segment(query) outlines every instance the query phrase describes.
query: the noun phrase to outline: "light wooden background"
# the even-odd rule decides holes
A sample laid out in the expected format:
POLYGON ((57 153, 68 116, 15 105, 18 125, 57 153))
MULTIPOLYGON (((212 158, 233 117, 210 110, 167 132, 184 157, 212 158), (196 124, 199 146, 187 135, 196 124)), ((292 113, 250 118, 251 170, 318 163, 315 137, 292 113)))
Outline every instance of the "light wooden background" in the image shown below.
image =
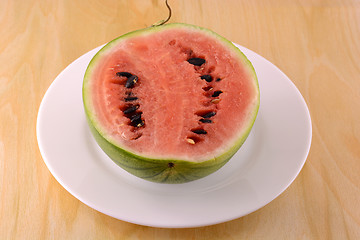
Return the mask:
POLYGON ((360 1, 335 1, 305 0, 301 1, 195 0, 168 0, 174 10, 171 22, 185 22, 210 28, 231 40, 253 50, 271 61, 290 77, 303 95, 311 112, 313 124, 313 138, 311 150, 305 166, 293 184, 275 200, 263 208, 245 217, 217 225, 191 229, 163 229, 140 226, 114 219, 89 208, 70 194, 54 179, 45 165, 38 149, 35 131, 37 113, 42 97, 53 80, 67 65, 86 52, 126 32, 145 27, 167 17, 167 10, 162 0, 26 0, 0 0, 0 239, 207 239, 360 239, 360 1))

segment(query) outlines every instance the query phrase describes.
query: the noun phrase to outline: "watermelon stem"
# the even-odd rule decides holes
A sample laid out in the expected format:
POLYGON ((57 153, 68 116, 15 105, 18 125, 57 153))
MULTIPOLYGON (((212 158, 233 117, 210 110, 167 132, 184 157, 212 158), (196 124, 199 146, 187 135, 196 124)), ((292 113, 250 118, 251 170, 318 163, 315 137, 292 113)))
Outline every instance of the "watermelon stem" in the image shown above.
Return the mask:
POLYGON ((167 19, 165 20, 161 20, 151 25, 151 27, 161 26, 162 25, 169 21, 172 15, 172 11, 170 6, 169 5, 167 0, 165 0, 165 3, 169 11, 169 14, 167 19))

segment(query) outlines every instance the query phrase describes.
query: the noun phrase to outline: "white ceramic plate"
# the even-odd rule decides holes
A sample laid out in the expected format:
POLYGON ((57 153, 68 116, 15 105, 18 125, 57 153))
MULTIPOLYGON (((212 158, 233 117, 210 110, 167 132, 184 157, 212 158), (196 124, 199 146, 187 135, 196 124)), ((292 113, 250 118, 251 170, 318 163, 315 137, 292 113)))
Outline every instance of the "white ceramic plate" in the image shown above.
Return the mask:
POLYGON ((89 62, 100 47, 85 54, 68 66, 53 82, 46 93, 40 106, 37 121, 37 135, 40 151, 47 166, 53 175, 64 188, 81 201, 94 209, 118 219, 142 225, 174 228, 195 227, 215 224, 238 218, 254 211, 269 203, 286 189, 296 177, 304 164, 310 148, 312 132, 309 111, 303 98, 295 86, 278 68, 262 57, 244 47, 238 46, 253 64, 258 76, 261 95, 261 103, 257 119, 250 135, 244 145, 232 159, 220 170, 202 179, 183 184, 173 185, 151 183, 131 175, 113 163, 97 145, 88 128, 82 102, 82 82, 84 73, 89 62))

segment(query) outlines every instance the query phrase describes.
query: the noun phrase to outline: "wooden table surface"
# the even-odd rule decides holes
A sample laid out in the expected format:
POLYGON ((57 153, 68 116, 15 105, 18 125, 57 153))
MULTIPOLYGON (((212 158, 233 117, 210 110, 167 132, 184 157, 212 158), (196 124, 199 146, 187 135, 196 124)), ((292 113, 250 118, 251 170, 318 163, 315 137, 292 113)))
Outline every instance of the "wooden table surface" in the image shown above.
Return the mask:
POLYGON ((150 25, 167 17, 167 10, 162 0, 82 0, 26 0, 1 0, 0 5, 0 216, 0 239, 360 239, 360 25, 360 1, 329 1, 313 0, 295 1, 277 0, 271 1, 221 0, 168 0, 173 10, 172 22, 184 22, 210 28, 234 42, 238 43, 260 54, 278 66, 296 85, 306 100, 312 117, 313 131, 312 145, 306 164, 297 178, 288 189, 272 202, 259 210, 239 219, 211 226, 189 229, 162 229, 136 225, 115 219, 98 212, 82 203, 65 190, 49 172, 39 152, 36 136, 36 121, 38 108, 45 92, 56 76, 70 63, 86 52, 124 33, 150 25))

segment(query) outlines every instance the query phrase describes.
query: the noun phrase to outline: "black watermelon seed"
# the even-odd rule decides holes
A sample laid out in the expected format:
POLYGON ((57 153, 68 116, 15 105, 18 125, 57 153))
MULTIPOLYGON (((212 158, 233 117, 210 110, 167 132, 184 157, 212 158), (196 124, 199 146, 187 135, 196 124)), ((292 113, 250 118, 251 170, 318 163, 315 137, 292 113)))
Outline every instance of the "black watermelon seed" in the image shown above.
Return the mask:
POLYGON ((169 169, 170 168, 174 167, 175 164, 171 162, 169 162, 168 165, 169 169))
POLYGON ((130 106, 123 111, 125 115, 126 114, 127 114, 135 112, 139 107, 138 105, 132 105, 130 106))
POLYGON ((217 82, 221 80, 221 78, 217 78, 216 81, 217 82))
POLYGON ((141 120, 142 122, 141 118, 141 114, 143 114, 139 112, 137 113, 136 113, 130 117, 130 121, 133 123, 139 123, 141 120))
POLYGON ((212 123, 212 120, 208 119, 200 119, 199 121, 203 123, 212 123))
POLYGON ((141 118, 140 120, 134 123, 136 126, 136 127, 140 127, 144 126, 145 123, 144 122, 141 118))
POLYGON ((201 129, 195 129, 191 131, 197 134, 207 134, 207 132, 205 130, 201 129))
POLYGON ((215 91, 212 96, 213 97, 218 97, 222 92, 223 94, 223 92, 219 90, 220 91, 215 91))
POLYGON ((132 74, 128 72, 118 72, 115 74, 119 77, 124 77, 128 78, 132 76, 132 74))
POLYGON ((209 112, 203 115, 201 116, 204 118, 210 118, 216 115, 216 112, 209 112))
POLYGON ((133 75, 129 77, 126 82, 125 85, 126 88, 132 88, 135 84, 136 82, 137 84, 138 78, 136 75, 133 75))
POLYGON ((137 97, 127 97, 123 99, 126 101, 124 102, 127 102, 134 101, 138 99, 137 97))
POLYGON ((203 79, 208 82, 211 82, 213 79, 211 75, 203 75, 202 74, 201 79, 203 79))
POLYGON ((191 58, 187 60, 190 64, 197 66, 200 66, 206 62, 205 59, 199 58, 191 58))

